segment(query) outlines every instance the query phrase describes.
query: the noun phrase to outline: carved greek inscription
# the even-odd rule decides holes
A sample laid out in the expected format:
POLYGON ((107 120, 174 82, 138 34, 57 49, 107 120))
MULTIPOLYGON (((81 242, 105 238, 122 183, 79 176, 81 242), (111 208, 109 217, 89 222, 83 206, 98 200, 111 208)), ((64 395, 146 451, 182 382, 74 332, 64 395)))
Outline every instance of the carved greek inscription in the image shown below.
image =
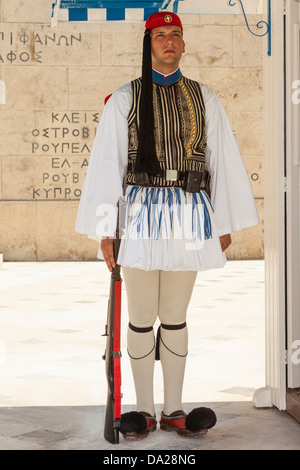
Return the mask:
POLYGON ((85 158, 80 161, 72 161, 68 158, 54 157, 51 160, 51 170, 44 171, 41 176, 41 187, 34 187, 32 194, 33 199, 79 199, 81 195, 81 188, 85 174, 86 169, 88 165, 88 159, 85 158))
POLYGON ((71 47, 82 42, 82 34, 60 33, 54 32, 50 34, 44 33, 35 33, 32 31, 24 31, 23 29, 18 31, 0 31, 0 64, 6 65, 23 64, 28 64, 30 63, 39 64, 43 63, 44 54, 47 53, 47 46, 66 46, 71 47), (39 50, 39 46, 43 46, 43 50, 39 50))
POLYGON ((97 129, 100 117, 99 113, 75 112, 53 112, 39 119, 42 125, 46 121, 50 124, 46 127, 37 127, 32 130, 31 154, 42 158, 44 156, 50 157, 51 163, 49 169, 49 158, 47 158, 47 166, 40 176, 40 186, 32 188, 32 199, 79 199, 81 195, 81 191, 93 142, 97 129))

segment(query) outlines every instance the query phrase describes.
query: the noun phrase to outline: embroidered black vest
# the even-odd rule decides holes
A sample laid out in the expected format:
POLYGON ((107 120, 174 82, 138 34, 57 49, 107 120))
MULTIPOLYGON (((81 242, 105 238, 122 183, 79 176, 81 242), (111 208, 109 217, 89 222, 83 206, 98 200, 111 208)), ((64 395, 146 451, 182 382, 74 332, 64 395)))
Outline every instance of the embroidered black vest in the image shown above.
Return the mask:
MULTIPOLYGON (((182 76, 173 85, 165 86, 153 82, 153 98, 155 133, 156 153, 162 170, 177 170, 181 172, 195 171, 199 172, 205 169, 205 149, 206 145, 205 122, 205 106, 199 83, 182 76)), ((131 82, 133 97, 133 103, 128 118, 128 127, 129 131, 128 138, 129 145, 128 152, 128 167, 126 175, 126 184, 135 184, 134 165, 137 153, 138 145, 139 111, 139 105, 141 93, 141 77, 131 82)), ((170 181, 162 177, 153 177, 154 186, 182 186, 180 181, 170 181)))

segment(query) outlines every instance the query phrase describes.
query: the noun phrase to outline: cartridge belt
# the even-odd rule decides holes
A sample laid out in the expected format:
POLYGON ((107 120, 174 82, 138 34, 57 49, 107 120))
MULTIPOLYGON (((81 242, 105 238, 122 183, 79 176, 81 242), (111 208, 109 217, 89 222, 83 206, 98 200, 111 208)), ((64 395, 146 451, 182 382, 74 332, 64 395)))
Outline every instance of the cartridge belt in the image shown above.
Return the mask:
MULTIPOLYGON (((157 176, 162 177, 168 182, 181 182, 182 189, 188 192, 198 192, 207 189, 209 178, 209 174, 207 170, 195 171, 189 171, 167 170, 162 170, 162 174, 157 176)), ((135 173, 135 184, 139 186, 146 186, 159 187, 161 186, 154 181, 158 179, 149 174, 144 172, 145 173, 135 173)))

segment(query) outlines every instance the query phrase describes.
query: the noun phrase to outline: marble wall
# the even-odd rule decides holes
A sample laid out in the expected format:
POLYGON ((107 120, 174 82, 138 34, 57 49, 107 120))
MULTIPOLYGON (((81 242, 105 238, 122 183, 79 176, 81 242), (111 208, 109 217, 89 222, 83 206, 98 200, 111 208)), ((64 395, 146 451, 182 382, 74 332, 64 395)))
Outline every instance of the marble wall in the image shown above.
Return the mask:
MULTIPOLYGON (((103 109, 103 99, 118 87, 139 75, 141 68, 143 25, 135 23, 75 24, 59 23, 55 29, 50 27, 51 0, 0 0, 0 81, 5 83, 6 95, 0 105, 0 249, 5 260, 87 260, 96 258, 98 244, 73 231, 82 186, 96 129, 103 109)), ((186 52, 182 60, 182 71, 186 76, 206 83, 216 91, 226 109, 251 181, 261 222, 259 226, 233 233, 233 244, 227 251, 228 259, 260 259, 264 257, 263 125, 262 52, 263 40, 252 36, 247 30, 242 15, 187 15, 183 17, 186 52)), ((249 22, 254 25, 262 18, 250 15, 249 22)))

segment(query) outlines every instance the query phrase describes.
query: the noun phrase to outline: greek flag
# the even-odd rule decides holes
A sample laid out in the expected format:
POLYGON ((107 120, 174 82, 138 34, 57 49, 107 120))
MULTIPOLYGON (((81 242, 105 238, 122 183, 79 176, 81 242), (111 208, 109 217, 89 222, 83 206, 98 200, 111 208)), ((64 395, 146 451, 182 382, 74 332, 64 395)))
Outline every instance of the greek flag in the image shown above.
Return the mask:
POLYGON ((144 21, 154 12, 167 10, 180 14, 243 14, 263 14, 263 0, 232 0, 228 1, 222 0, 56 0, 52 5, 51 26, 54 27, 59 21, 66 22, 72 21, 89 22, 118 21, 144 21))
POLYGON ((55 26, 59 20, 64 22, 73 21, 98 22, 105 21, 145 21, 152 13, 165 10, 178 12, 178 3, 186 0, 96 0, 56 0, 52 5, 51 27, 55 26))

